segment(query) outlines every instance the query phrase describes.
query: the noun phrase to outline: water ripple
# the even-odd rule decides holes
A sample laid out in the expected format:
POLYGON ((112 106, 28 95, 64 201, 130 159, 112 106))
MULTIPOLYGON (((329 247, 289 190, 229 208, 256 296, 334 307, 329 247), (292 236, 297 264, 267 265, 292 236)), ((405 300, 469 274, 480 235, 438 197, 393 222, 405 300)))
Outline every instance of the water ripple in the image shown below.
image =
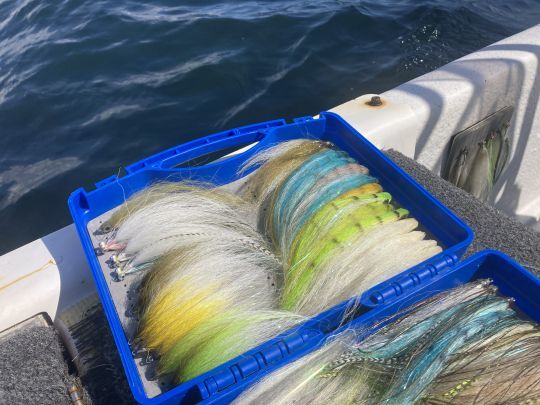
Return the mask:
POLYGON ((224 113, 222 120, 218 121, 218 127, 224 126, 240 113, 245 110, 257 100, 261 98, 268 90, 272 85, 281 81, 286 78, 287 75, 294 70, 300 68, 308 59, 311 53, 308 53, 299 61, 291 65, 282 68, 268 77, 264 78, 264 83, 262 87, 254 92, 255 93, 245 100, 234 106, 224 113))
POLYGON ((135 74, 130 75, 123 79, 115 82, 117 86, 143 85, 151 87, 159 87, 171 81, 195 71, 200 68, 213 65, 217 65, 224 61, 225 59, 233 57, 238 54, 239 51, 229 50, 227 51, 220 51, 201 55, 190 60, 179 64, 169 69, 157 71, 135 74))
POLYGON ((29 49, 38 47, 42 44, 45 44, 51 37, 53 33, 49 27, 46 27, 35 32, 33 29, 27 29, 12 37, 0 40, 0 59, 7 59, 11 57, 19 57, 29 49))
POLYGON ((76 157, 66 157, 54 160, 50 159, 46 159, 27 165, 15 165, 0 173, 0 190, 2 190, 0 201, 0 209, 4 208, 15 203, 22 197, 45 183, 51 179, 71 170, 81 165, 82 161, 76 157))

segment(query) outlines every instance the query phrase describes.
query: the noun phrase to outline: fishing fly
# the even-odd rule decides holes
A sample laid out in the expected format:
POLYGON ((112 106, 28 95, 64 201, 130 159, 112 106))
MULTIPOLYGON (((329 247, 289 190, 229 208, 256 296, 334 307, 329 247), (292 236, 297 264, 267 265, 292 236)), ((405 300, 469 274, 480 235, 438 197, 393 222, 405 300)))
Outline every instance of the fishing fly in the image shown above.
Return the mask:
POLYGON ((512 308, 512 300, 499 295, 490 280, 477 280, 433 296, 402 310, 362 331, 348 330, 330 339, 323 347, 264 378, 239 396, 234 403, 273 403, 277 404, 308 403, 320 404, 333 403, 369 403, 392 404, 417 403, 441 404, 448 403, 525 403, 538 399, 540 392, 540 329, 538 325, 521 319, 512 308), (359 341, 355 338, 361 332, 369 337, 359 341))
POLYGON ((357 294, 394 275, 443 251, 435 241, 426 239, 426 233, 416 230, 418 223, 414 219, 406 220, 410 213, 404 208, 395 206, 389 193, 384 191, 378 180, 369 174, 369 170, 329 143, 307 140, 284 142, 264 150, 246 163, 242 170, 258 168, 245 187, 244 197, 258 205, 259 223, 263 225, 262 230, 273 243, 275 251, 283 263, 284 284, 281 296, 281 308, 306 315, 313 315, 357 294), (405 253, 397 257, 390 252, 397 250, 405 253), (397 221, 399 226, 388 226, 397 221))

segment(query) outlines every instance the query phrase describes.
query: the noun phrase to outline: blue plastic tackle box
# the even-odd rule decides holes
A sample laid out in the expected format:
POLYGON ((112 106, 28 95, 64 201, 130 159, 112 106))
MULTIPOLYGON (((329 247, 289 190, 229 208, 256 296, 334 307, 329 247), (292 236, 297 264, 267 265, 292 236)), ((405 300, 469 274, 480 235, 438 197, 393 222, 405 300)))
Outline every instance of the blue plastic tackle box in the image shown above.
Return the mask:
POLYGON ((348 303, 342 303, 260 346, 200 376, 164 392, 149 392, 149 382, 139 360, 134 358, 129 342, 125 316, 127 309, 118 297, 120 283, 114 283, 103 262, 96 253, 96 242, 91 229, 97 229, 96 220, 120 205, 130 196, 157 181, 174 181, 189 180, 210 181, 219 186, 241 180, 237 171, 245 161, 261 150, 279 142, 300 138, 306 138, 330 141, 368 168, 399 205, 408 209, 425 231, 443 247, 443 252, 367 291, 360 298, 360 308, 355 312, 356 322, 367 322, 388 313, 400 302, 417 297, 416 293, 433 283, 456 280, 466 273, 459 260, 474 237, 471 229, 338 115, 325 112, 319 118, 301 117, 288 124, 283 120, 275 120, 218 133, 171 148, 125 167, 126 174, 121 177, 115 175, 96 183, 96 189, 89 191, 80 188, 71 194, 68 204, 95 280, 98 291, 134 397, 141 404, 216 402, 225 402, 233 398, 252 381, 307 352, 314 349, 343 324, 343 319, 348 303), (228 153, 249 145, 253 146, 233 156, 228 153), (204 159, 212 161, 206 164, 200 164, 204 159))
MULTIPOLYGON (((316 350, 341 332, 352 329, 358 332, 358 342, 393 320, 392 315, 405 308, 440 292, 477 279, 491 279, 501 294, 514 299, 514 308, 525 317, 540 323, 540 279, 525 269, 508 256, 494 250, 486 250, 477 253, 464 261, 439 272, 432 278, 416 285, 403 285, 397 280, 395 287, 400 289, 402 294, 380 302, 383 292, 376 287, 366 292, 366 298, 376 304, 358 317, 334 330, 306 339, 302 346, 289 352, 282 351, 283 355, 278 361, 268 363, 258 371, 245 375, 242 370, 257 369, 252 364, 260 361, 262 353, 268 353, 277 349, 281 343, 279 339, 274 339, 250 351, 242 358, 234 359, 215 370, 198 385, 202 404, 226 404, 232 401, 251 385, 272 372, 316 350)), ((421 265, 410 269, 411 274, 416 272, 421 265)))

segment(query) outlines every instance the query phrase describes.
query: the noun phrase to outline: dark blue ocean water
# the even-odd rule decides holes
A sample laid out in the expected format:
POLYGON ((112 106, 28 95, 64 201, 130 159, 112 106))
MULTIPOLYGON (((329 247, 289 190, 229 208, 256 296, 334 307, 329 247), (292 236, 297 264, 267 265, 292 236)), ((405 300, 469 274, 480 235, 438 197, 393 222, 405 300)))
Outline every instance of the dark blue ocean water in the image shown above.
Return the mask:
POLYGON ((71 0, 67 1, 0 0, 0 254, 70 223, 65 199, 78 186, 92 187, 93 183, 118 171, 119 167, 176 144, 217 131, 264 120, 313 114, 368 92, 381 92, 540 21, 540 0, 516 0, 467 1, 457 0, 310 1, 290 0, 262 1, 230 1, 192 0, 187 1, 71 0))

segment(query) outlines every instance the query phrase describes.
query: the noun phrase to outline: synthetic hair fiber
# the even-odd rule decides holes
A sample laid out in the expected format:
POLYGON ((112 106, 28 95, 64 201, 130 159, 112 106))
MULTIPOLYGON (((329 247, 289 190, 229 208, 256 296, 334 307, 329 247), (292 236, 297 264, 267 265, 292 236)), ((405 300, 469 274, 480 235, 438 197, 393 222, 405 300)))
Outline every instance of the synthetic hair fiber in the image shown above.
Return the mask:
MULTIPOLYGON (((330 143, 316 140, 296 139, 271 146, 254 155, 240 169, 240 174, 250 173, 236 194, 206 183, 188 182, 160 182, 132 195, 98 230, 106 236, 99 246, 103 252, 112 252, 109 261, 118 280, 131 276, 137 281, 137 338, 141 346, 157 355, 158 374, 172 374, 177 382, 186 381, 211 369, 306 320, 305 316, 312 316, 352 297, 357 297, 373 286, 442 252, 436 241, 428 239, 408 210, 398 205, 368 169, 330 143)), ((470 343, 467 338, 440 333, 450 337, 431 351, 432 363, 414 363, 414 373, 425 382, 408 388, 408 398, 401 397, 400 388, 408 381, 400 380, 395 368, 385 369, 378 365, 376 372, 364 366, 372 361, 360 360, 361 367, 349 368, 326 379, 319 376, 328 372, 326 364, 347 346, 351 346, 350 338, 337 338, 327 350, 311 357, 313 363, 296 386, 296 378, 281 380, 283 404, 303 394, 310 402, 321 403, 328 396, 345 403, 382 397, 382 391, 373 388, 373 379, 379 374, 392 381, 385 391, 389 401, 418 400, 444 364, 438 360, 470 343)), ((506 311, 500 299, 483 312, 467 300, 470 317, 485 325, 506 311)), ((403 333, 413 342, 418 330, 411 324, 403 333)), ((466 328, 457 321, 449 317, 445 324, 466 328)), ((391 347, 398 347, 404 337, 393 337, 391 347)), ((440 386, 443 391, 451 380, 440 380, 440 386)), ((265 400, 273 397, 269 390, 265 400)), ((470 325, 470 334, 477 330, 470 325)))
POLYGON ((283 287, 281 295, 281 308, 305 315, 313 315, 349 298, 360 294, 371 287, 405 270, 434 256, 442 251, 435 241, 426 239, 425 232, 417 230, 418 222, 411 218, 407 209, 393 205, 392 198, 369 172, 367 168, 359 164, 344 152, 336 149, 332 144, 304 139, 285 142, 264 150, 250 159, 242 169, 258 167, 257 171, 247 180, 246 193, 258 206, 260 230, 273 242, 274 250, 283 263, 283 287), (404 254, 393 255, 396 250, 404 254))
POLYGON ((269 375, 240 395, 234 403, 264 403, 287 404, 295 403, 328 404, 378 403, 386 404, 425 403, 435 404, 452 403, 508 403, 512 404, 531 403, 538 399, 540 387, 540 329, 538 325, 522 320, 511 307, 511 300, 499 296, 488 280, 478 280, 433 296, 402 310, 366 329, 356 331, 348 330, 344 335, 331 339, 319 349, 269 375), (350 338, 361 332, 369 336, 358 344, 350 338))
POLYGON ((281 264, 272 252, 263 236, 255 229, 252 205, 231 193, 204 184, 182 183, 173 185, 160 183, 134 195, 100 231, 110 231, 105 247, 117 251, 112 258, 121 277, 136 274, 142 276, 138 293, 138 338, 144 347, 157 353, 159 358, 158 373, 173 373, 178 381, 192 378, 303 321, 303 317, 295 314, 277 311, 279 299, 278 292, 282 282, 281 264))

